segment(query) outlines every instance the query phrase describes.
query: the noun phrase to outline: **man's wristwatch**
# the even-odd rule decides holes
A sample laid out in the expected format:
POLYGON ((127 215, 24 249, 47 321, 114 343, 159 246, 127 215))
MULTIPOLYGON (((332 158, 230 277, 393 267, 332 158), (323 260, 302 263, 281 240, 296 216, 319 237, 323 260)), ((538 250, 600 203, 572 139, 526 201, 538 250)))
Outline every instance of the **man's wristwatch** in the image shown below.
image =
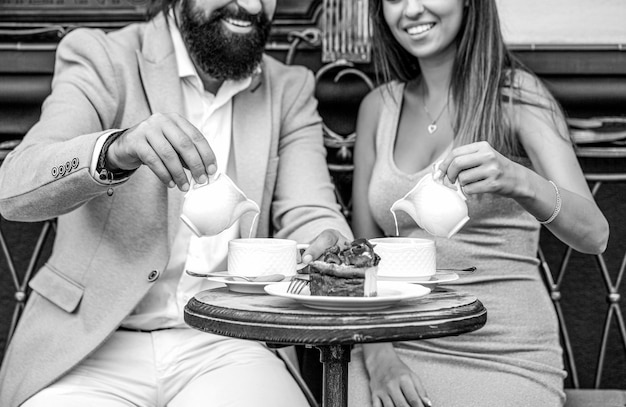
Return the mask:
POLYGON ((128 177, 136 170, 125 170, 112 168, 106 159, 108 150, 111 144, 118 138, 124 134, 127 130, 122 130, 113 133, 107 137, 101 149, 96 168, 96 173, 98 174, 98 178, 103 182, 110 182, 119 181, 128 177))

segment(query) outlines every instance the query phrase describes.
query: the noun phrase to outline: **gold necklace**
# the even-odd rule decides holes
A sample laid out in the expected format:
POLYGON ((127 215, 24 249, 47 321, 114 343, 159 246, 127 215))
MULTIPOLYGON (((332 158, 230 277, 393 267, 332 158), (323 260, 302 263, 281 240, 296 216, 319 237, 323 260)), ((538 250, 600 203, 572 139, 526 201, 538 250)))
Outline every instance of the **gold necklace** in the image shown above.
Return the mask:
POLYGON ((427 127, 429 134, 432 134, 436 132, 438 128, 437 123, 446 109, 448 105, 449 97, 449 93, 444 106, 434 120, 426 105, 425 98, 425 89, 422 93, 422 102, 423 108, 431 123, 427 127))

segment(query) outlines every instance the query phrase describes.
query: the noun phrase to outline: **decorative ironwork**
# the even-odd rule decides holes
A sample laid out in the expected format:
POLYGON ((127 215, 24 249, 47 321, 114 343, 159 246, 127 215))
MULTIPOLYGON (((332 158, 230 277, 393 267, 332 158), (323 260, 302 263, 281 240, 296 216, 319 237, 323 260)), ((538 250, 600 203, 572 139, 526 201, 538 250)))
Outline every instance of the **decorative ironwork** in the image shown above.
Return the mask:
MULTIPOLYGON (((595 256, 599 269, 599 273, 605 286, 608 306, 606 310, 596 368, 594 374, 594 388, 601 388, 602 376, 604 372, 611 327, 614 321, 617 325, 618 331, 625 354, 626 354, 626 327, 625 320, 620 307, 620 288, 626 272, 626 247, 617 274, 617 278, 613 281, 603 253, 595 256)), ((581 388, 577 365, 572 344, 561 302, 563 298, 562 287, 565 275, 572 273, 570 262, 573 249, 567 246, 555 277, 549 265, 543 252, 540 247, 538 254, 540 261, 540 268, 549 291, 558 317, 565 360, 566 362, 573 388, 581 388)), ((586 179, 592 183, 592 193, 595 198, 601 186, 606 183, 626 182, 626 174, 585 174, 586 179)))
MULTIPOLYGON (((328 166, 335 185, 335 194, 338 202, 342 208, 342 212, 347 219, 351 219, 352 205, 351 191, 353 166, 353 150, 356 139, 356 134, 354 131, 346 135, 342 135, 336 132, 324 121, 323 124, 324 143, 329 155, 328 166)), ((316 74, 316 80, 318 84, 322 77, 327 73, 334 70, 339 69, 333 79, 333 83, 338 84, 341 79, 349 75, 355 76, 366 84, 368 90, 372 90, 375 86, 372 80, 363 72, 355 68, 353 63, 344 59, 339 59, 320 68, 316 74)))
POLYGON ((13 283, 14 295, 15 304, 7 338, 7 344, 13 334, 25 305, 29 293, 28 288, 28 283, 39 265, 38 263, 48 239, 53 239, 50 234, 51 229, 54 229, 56 235, 56 222, 53 220, 43 222, 37 239, 34 245, 28 264, 22 273, 15 265, 14 259, 2 229, 0 229, 0 248, 5 261, 13 283))
POLYGON ((348 61, 366 63, 370 62, 371 47, 370 42, 370 22, 368 10, 368 0, 323 0, 323 31, 322 62, 329 62, 344 59, 348 61))
POLYGON ((310 28, 302 31, 293 31, 288 34, 288 40, 290 44, 288 48, 287 54, 285 58, 285 63, 288 65, 292 65, 294 61, 295 55, 297 51, 300 44, 303 43, 307 44, 312 47, 319 47, 321 44, 321 33, 319 29, 315 28, 310 28))
MULTIPOLYGON (((351 150, 356 139, 356 135, 354 132, 345 136, 340 135, 332 130, 326 123, 323 123, 324 137, 326 147, 335 148, 339 149, 337 156, 342 161, 347 162, 352 160, 352 154, 351 150)), ((362 71, 354 68, 354 64, 344 59, 340 59, 322 67, 316 74, 316 79, 318 83, 322 76, 329 71, 338 67, 343 68, 334 77, 334 83, 338 83, 345 75, 353 75, 363 80, 370 90, 374 89, 374 82, 362 71)), ((342 171, 353 171, 353 165, 351 164, 340 166, 330 165, 331 170, 342 171)))

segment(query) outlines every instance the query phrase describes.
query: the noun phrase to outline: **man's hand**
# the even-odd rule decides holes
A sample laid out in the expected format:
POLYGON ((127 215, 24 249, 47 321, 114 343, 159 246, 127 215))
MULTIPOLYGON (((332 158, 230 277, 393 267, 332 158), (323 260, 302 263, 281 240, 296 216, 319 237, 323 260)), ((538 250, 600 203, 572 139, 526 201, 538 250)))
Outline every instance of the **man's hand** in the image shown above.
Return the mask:
POLYGON ((319 258, 324 252, 328 248, 336 244, 343 245, 350 242, 349 240, 338 231, 333 229, 327 229, 321 233, 311 242, 309 246, 302 254, 302 263, 309 263, 314 260, 319 258))
POLYGON ((124 170, 132 170, 137 168, 141 165, 147 165, 157 176, 164 183, 171 187, 177 186, 183 191, 187 191, 189 187, 189 181, 185 175, 184 168, 188 168, 195 180, 199 183, 204 183, 208 180, 207 176, 213 175, 217 169, 215 156, 209 144, 201 132, 185 119, 177 114, 167 114, 155 113, 142 122, 129 129, 110 146, 107 155, 107 160, 111 166, 124 170))

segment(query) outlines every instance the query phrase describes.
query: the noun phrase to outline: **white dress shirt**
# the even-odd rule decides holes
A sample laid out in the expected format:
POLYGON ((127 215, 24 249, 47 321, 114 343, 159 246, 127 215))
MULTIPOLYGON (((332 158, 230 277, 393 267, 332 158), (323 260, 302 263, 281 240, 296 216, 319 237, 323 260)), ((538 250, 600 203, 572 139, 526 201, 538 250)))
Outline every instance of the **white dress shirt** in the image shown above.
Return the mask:
MULTIPOLYGON (((226 271, 228 243, 231 239, 239 237, 238 222, 218 235, 200 238, 194 235, 186 225, 180 221, 179 229, 174 241, 170 258, 168 264, 158 280, 132 313, 121 323, 125 328, 148 330, 185 326, 183 319, 183 309, 188 300, 199 291, 220 285, 201 278, 188 276, 183 270, 188 269, 198 271, 226 271)), ((226 172, 230 152, 232 127, 232 98, 251 84, 251 77, 238 81, 225 81, 215 95, 204 90, 202 83, 185 47, 180 32, 170 15, 170 30, 176 56, 184 103, 185 118, 201 131, 207 139, 216 156, 218 171, 226 172)))

